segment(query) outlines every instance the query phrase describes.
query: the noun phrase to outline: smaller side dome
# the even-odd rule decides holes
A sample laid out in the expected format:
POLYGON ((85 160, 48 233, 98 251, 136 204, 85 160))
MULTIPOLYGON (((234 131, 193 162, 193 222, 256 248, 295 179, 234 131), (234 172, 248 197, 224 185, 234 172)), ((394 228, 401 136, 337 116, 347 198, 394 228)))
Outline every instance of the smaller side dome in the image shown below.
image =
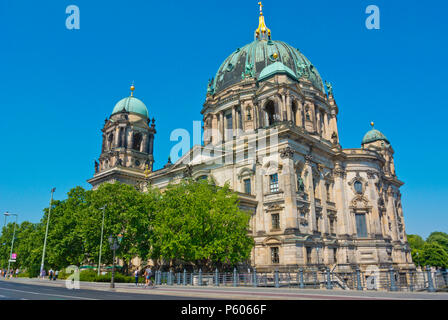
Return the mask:
POLYGON ((269 65, 262 70, 259 77, 258 81, 262 81, 276 74, 285 74, 295 80, 298 80, 294 73, 291 69, 280 62, 276 62, 274 63, 269 65))
POLYGON ((363 145, 377 141, 384 141, 390 144, 389 140, 386 137, 386 136, 379 131, 373 128, 373 122, 372 124, 372 129, 368 132, 365 135, 362 141, 362 145, 363 145))
POLYGON ((149 118, 148 110, 145 104, 140 100, 132 96, 129 96, 119 101, 115 106, 113 110, 112 115, 123 111, 124 108, 127 112, 128 112, 140 114, 146 118, 149 118))

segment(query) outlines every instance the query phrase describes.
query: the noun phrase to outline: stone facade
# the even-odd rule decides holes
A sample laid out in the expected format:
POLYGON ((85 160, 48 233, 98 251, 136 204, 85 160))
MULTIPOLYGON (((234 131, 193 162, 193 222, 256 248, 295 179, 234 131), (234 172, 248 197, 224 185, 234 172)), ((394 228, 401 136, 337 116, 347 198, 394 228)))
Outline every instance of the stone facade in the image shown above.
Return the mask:
POLYGON ((337 271, 350 271, 357 267, 364 271, 371 264, 385 270, 391 266, 400 270, 414 269, 405 231, 400 189, 403 184, 396 176, 393 158, 394 152, 388 140, 377 130, 370 131, 359 149, 341 149, 337 121, 338 109, 331 85, 327 83, 328 94, 316 69, 299 51, 279 42, 272 42, 270 35, 259 33, 253 43, 238 50, 223 63, 215 78, 209 83, 206 100, 201 111, 204 124, 204 144, 193 148, 174 164, 170 162, 163 168, 144 175, 145 162, 153 167, 152 144, 155 130, 144 117, 125 111, 116 113, 107 121, 103 131, 103 148, 98 169, 90 182, 94 188, 104 182, 119 181, 144 187, 147 180, 153 186, 163 189, 170 183, 176 183, 187 176, 196 179, 211 178, 219 185, 227 183, 239 194, 241 209, 251 212, 250 233, 255 241, 250 263, 259 270, 292 270, 301 267, 328 267, 337 271), (144 136, 139 151, 132 147, 136 131, 144 136), (258 48, 263 48, 264 55, 258 52, 258 48))

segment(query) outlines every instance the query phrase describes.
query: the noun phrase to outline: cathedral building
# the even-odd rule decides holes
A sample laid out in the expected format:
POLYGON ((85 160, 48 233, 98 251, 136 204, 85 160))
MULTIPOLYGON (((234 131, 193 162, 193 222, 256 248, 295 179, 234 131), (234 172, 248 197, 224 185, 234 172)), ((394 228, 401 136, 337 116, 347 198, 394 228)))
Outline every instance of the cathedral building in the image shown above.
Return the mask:
POLYGON ((117 181, 138 186, 143 192, 148 184, 163 190, 169 183, 176 183, 187 177, 195 179, 212 179, 218 186, 228 183, 239 196, 241 209, 251 212, 249 231, 255 242, 250 264, 260 271, 293 270, 302 267, 328 267, 337 271, 351 271, 358 266, 362 271, 372 265, 385 270, 391 266, 400 270, 414 269, 405 231, 400 189, 403 184, 397 177, 394 164, 394 151, 389 140, 371 124, 373 128, 366 133, 359 148, 343 149, 339 143, 338 110, 331 83, 323 82, 317 69, 299 50, 284 42, 272 39, 260 5, 259 25, 254 34, 254 41, 235 50, 220 66, 214 78, 209 81, 205 102, 201 111, 203 117, 204 143, 195 146, 174 163, 170 161, 161 169, 153 170, 153 145, 156 132, 154 119, 150 120, 147 109, 143 102, 133 96, 133 85, 131 96, 118 102, 103 129, 103 142, 101 156, 95 164, 95 175, 89 182, 95 190, 101 183, 117 181))

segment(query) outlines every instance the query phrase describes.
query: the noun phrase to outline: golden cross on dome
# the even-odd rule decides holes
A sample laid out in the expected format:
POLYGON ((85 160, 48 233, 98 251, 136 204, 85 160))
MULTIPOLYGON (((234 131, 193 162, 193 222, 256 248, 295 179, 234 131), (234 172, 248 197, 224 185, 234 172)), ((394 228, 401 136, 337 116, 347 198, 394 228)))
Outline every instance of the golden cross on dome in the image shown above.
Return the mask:
POLYGON ((265 39, 267 38, 269 41, 271 38, 271 33, 270 29, 268 29, 265 23, 265 22, 262 10, 263 6, 261 2, 259 2, 260 10, 259 25, 255 32, 256 36, 256 38, 260 40, 264 38, 265 39))
POLYGON ((133 93, 135 89, 134 81, 133 80, 131 87, 130 88, 131 92, 131 96, 133 96, 133 93))
POLYGON ((369 124, 371 124, 372 128, 374 128, 374 122, 373 121, 369 124))

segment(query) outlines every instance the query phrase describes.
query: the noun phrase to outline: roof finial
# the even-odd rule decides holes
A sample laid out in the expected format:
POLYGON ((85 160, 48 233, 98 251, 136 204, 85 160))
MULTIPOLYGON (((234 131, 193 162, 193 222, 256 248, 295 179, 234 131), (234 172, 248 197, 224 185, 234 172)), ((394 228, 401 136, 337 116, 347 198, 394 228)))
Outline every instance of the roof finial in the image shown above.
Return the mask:
POLYGON ((135 89, 134 82, 133 80, 131 87, 130 86, 131 94, 131 98, 133 95, 133 93, 135 89))
POLYGON ((266 37, 269 41, 271 38, 271 33, 270 29, 268 29, 265 23, 265 22, 262 10, 263 7, 262 2, 259 2, 260 10, 259 25, 255 32, 256 36, 256 38, 260 40, 262 39, 266 39, 266 37))
POLYGON ((374 124, 373 120, 370 124, 372 126, 372 130, 374 128, 374 124))

